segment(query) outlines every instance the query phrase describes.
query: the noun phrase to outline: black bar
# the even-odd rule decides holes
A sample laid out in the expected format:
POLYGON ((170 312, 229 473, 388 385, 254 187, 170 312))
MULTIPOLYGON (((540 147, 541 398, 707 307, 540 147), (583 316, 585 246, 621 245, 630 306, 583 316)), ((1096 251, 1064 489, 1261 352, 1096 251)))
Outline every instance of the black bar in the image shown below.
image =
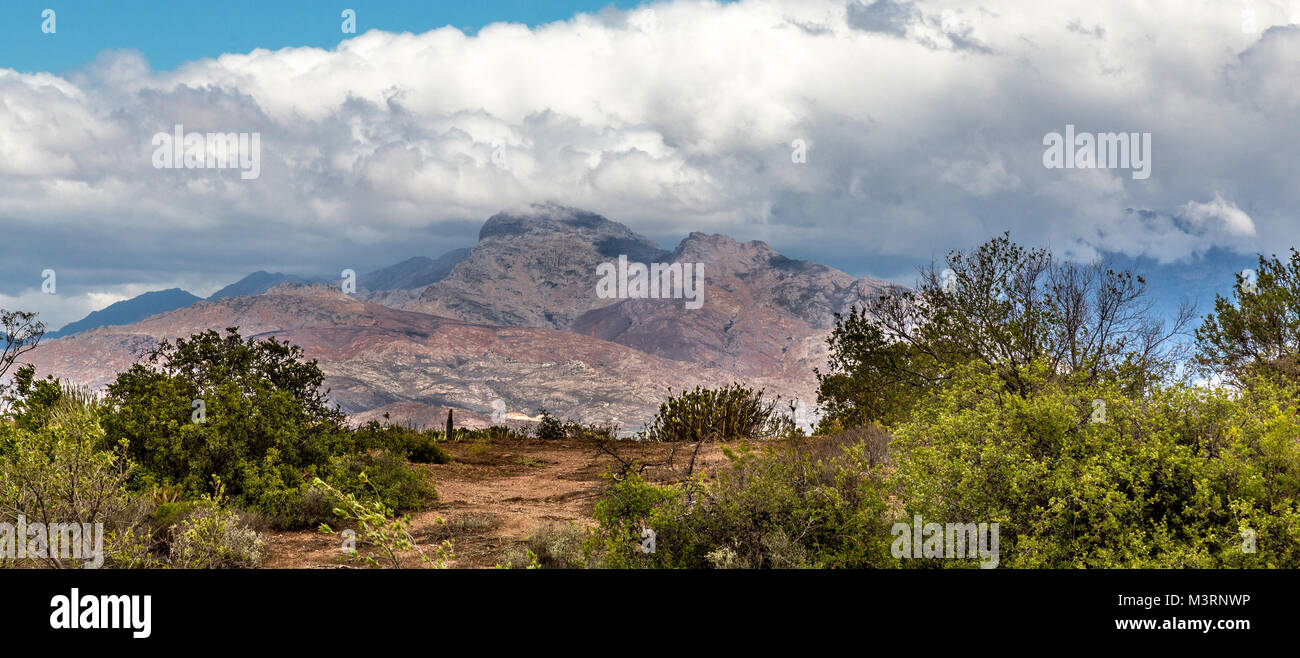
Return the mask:
POLYGON ((1087 571, 911 570, 782 572, 315 570, 291 571, 59 571, 13 570, 1 572, 0 630, 63 646, 65 641, 154 646, 212 638, 214 642, 255 637, 259 646, 281 643, 307 648, 314 639, 328 639, 330 647, 365 646, 389 636, 451 640, 462 638, 472 643, 535 645, 627 640, 633 654, 637 638, 658 638, 639 652, 663 656, 677 633, 705 634, 706 639, 762 646, 773 633, 805 641, 808 651, 837 638, 867 643, 915 642, 918 651, 957 649, 962 637, 1000 643, 1051 637, 1074 646, 1191 645, 1266 646, 1277 639, 1290 643, 1296 623, 1294 596, 1300 581, 1297 571, 1087 571), (151 595, 150 638, 133 638, 131 630, 51 629, 52 597, 69 595, 74 587, 82 598, 91 595, 151 595), (1247 621, 1250 629, 1177 630, 1116 630, 1116 619, 1247 621), (1159 605, 1121 604, 1120 596, 1149 604, 1154 596, 1159 605))

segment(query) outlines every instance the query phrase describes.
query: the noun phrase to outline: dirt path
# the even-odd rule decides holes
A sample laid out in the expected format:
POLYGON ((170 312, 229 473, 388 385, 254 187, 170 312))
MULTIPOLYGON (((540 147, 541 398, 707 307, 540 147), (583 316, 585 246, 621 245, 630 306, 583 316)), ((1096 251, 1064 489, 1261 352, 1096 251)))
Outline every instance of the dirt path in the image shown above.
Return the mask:
MULTIPOLYGON (((563 442, 532 440, 507 441, 451 443, 452 464, 421 466, 431 470, 439 498, 429 509, 413 514, 411 532, 426 553, 444 539, 452 540, 455 557, 449 564, 455 568, 486 568, 502 562, 506 551, 544 524, 574 522, 590 526, 593 507, 605 483, 599 475, 610 470, 617 462, 590 442, 563 442)), ((341 560, 340 538, 308 530, 268 533, 269 553, 265 568, 337 568, 348 563, 341 560)), ((623 442, 618 447, 620 456, 650 462, 664 460, 670 448, 664 445, 623 442)), ((711 469, 725 460, 717 446, 705 446, 697 460, 697 468, 711 469)), ((419 567, 418 559, 403 560, 403 567, 419 567)), ((684 461, 679 453, 676 463, 684 461)))

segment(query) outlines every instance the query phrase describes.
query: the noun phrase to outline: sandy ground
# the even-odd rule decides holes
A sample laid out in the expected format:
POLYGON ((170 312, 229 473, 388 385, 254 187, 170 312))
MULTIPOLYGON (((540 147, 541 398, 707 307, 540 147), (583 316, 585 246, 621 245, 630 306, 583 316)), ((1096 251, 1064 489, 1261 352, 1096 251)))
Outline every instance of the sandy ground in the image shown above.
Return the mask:
MULTIPOLYGON (((590 526, 593 507, 606 482, 600 474, 614 470, 618 462, 594 443, 583 441, 499 440, 449 443, 454 459, 450 464, 419 466, 431 470, 439 499, 428 509, 411 515, 411 533, 428 554, 444 539, 452 540, 455 558, 448 563, 451 568, 489 568, 503 561, 504 554, 542 525, 551 522, 576 522, 590 526)), ((263 566, 267 568, 345 568, 365 565, 342 559, 340 538, 309 530, 268 533, 269 555, 263 566)), ((671 449, 668 445, 620 441, 615 446, 621 458, 653 463, 665 460, 671 449)), ((647 469, 644 474, 649 481, 672 479, 684 473, 692 451, 683 445, 674 457, 674 468, 658 467, 647 469)), ((727 461, 718 446, 706 444, 697 455, 695 470, 712 471, 727 461)), ((403 559, 403 567, 420 567, 418 557, 403 559)))

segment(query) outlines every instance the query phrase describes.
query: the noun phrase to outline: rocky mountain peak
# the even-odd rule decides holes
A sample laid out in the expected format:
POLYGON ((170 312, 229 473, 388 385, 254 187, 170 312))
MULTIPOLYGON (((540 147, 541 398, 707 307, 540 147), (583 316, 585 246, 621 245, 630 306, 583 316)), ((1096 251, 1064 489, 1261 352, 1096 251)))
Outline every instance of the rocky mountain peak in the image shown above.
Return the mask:
POLYGON ((671 259, 675 261, 696 262, 713 263, 718 271, 742 272, 767 267, 775 260, 783 257, 764 242, 756 240, 741 242, 725 235, 693 232, 674 249, 671 259))
POLYGON ((499 213, 489 218, 481 229, 479 241, 446 278, 426 287, 419 299, 403 305, 407 309, 494 325, 565 328, 582 313, 617 300, 598 299, 595 288, 597 266, 625 254, 631 261, 662 262, 672 255, 653 241, 595 213, 554 204, 536 204, 526 213, 499 213))
POLYGON ((614 257, 624 253, 632 260, 648 257, 663 258, 667 253, 652 241, 634 232, 624 225, 592 212, 551 203, 532 205, 528 213, 499 213, 489 218, 480 230, 479 243, 503 242, 523 246, 560 240, 592 247, 602 255, 614 257))

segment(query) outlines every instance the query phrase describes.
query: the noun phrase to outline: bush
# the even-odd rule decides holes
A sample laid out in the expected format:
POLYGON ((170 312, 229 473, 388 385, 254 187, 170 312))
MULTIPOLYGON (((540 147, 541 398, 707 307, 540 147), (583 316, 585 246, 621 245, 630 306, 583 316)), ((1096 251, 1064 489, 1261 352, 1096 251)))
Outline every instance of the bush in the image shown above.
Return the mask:
POLYGON ((565 438, 572 440, 594 440, 599 441, 616 439, 620 426, 610 423, 582 423, 573 420, 569 420, 564 423, 563 427, 565 438))
MULTIPOLYGON (((346 492, 363 493, 357 476, 367 474, 379 502, 398 510, 410 510, 433 499, 434 491, 426 472, 412 470, 406 460, 422 463, 446 463, 450 456, 439 444, 440 433, 373 422, 351 431, 342 425, 343 414, 327 406, 322 373, 314 361, 305 361, 299 348, 272 340, 243 340, 233 327, 223 335, 209 331, 157 347, 147 362, 120 374, 109 387, 110 409, 104 412, 107 434, 104 444, 121 444, 142 467, 133 482, 134 487, 171 489, 191 498, 212 493, 211 482, 219 478, 232 504, 255 513, 274 527, 301 527, 329 518, 333 508, 309 484, 312 477, 322 476, 346 492), (193 404, 202 401, 202 413, 193 404)), ((25 416, 33 416, 45 404, 43 382, 32 383, 27 376, 25 416)))
POLYGON ((347 452, 347 435, 340 412, 327 408, 321 370, 314 361, 303 361, 301 349, 272 340, 243 340, 233 327, 223 336, 212 330, 172 343, 164 342, 149 356, 148 366, 136 364, 107 387, 113 411, 105 417, 108 443, 125 443, 129 455, 161 483, 179 485, 188 496, 207 494, 214 475, 220 478, 235 504, 277 516, 296 499, 307 475, 327 465, 332 457, 347 452), (194 401, 202 402, 202 416, 194 401))
POLYGON ((383 425, 376 421, 372 421, 354 431, 353 438, 356 448, 362 450, 383 449, 391 451, 412 462, 430 464, 445 464, 451 461, 450 454, 440 446, 442 432, 427 430, 423 431, 391 424, 383 425))
POLYGON ((457 441, 481 439, 486 440, 523 439, 529 438, 528 432, 524 430, 519 430, 503 425, 494 425, 484 428, 471 429, 461 428, 457 433, 457 441))
POLYGON ((641 551, 641 541, 647 519, 666 518, 661 524, 650 523, 655 532, 668 525, 667 518, 677 522, 683 521, 685 515, 682 485, 669 485, 659 486, 646 483, 638 473, 630 473, 623 480, 607 474, 611 484, 605 495, 596 503, 593 516, 599 525, 584 545, 584 554, 592 563, 605 568, 641 568, 657 566, 664 561, 641 551))
POLYGON ((540 419, 533 429, 533 433, 536 438, 544 440, 606 440, 616 438, 619 427, 613 424, 591 423, 584 423, 571 419, 562 421, 552 415, 545 409, 538 409, 540 419))
MULTIPOLYGON (((344 455, 334 458, 329 465, 319 470, 319 477, 344 493, 354 495, 368 502, 376 502, 401 513, 418 509, 437 499, 436 490, 426 469, 411 464, 391 450, 377 449, 361 453, 344 455)), ((274 528, 299 528, 319 525, 334 518, 335 499, 325 490, 306 480, 294 488, 280 491, 273 497, 259 499, 255 510, 264 523, 274 528)))
MULTIPOLYGON (((83 399, 69 396, 54 400, 26 427, 0 422, 0 513, 0 519, 12 520, 23 514, 32 523, 102 523, 104 535, 104 565, 112 567, 147 566, 150 562, 148 554, 148 533, 144 523, 149 511, 149 502, 129 491, 126 485, 135 465, 116 452, 99 449, 105 435, 97 418, 98 411, 83 399)), ((79 568, 90 558, 70 560, 53 556, 41 560, 44 566, 55 568, 79 568)))
POLYGON ((698 476, 679 484, 659 486, 648 484, 634 474, 614 483, 596 506, 595 516, 599 526, 585 545, 588 555, 608 567, 733 568, 875 567, 891 565, 888 530, 892 516, 886 503, 885 469, 876 460, 876 449, 867 443, 842 442, 821 456, 816 441, 809 445, 799 442, 756 450, 725 451, 733 464, 708 483, 698 476), (642 552, 642 537, 646 528, 654 532, 655 552, 642 552))
POLYGON ((656 441, 727 441, 762 436, 773 430, 773 422, 783 418, 775 412, 776 400, 764 401, 764 391, 756 391, 736 383, 724 388, 710 389, 698 387, 694 390, 676 395, 669 391, 669 400, 661 405, 656 416, 646 430, 646 437, 656 441))
POLYGON ((562 422, 553 416, 546 409, 539 409, 540 420, 535 429, 535 434, 538 439, 547 440, 561 440, 566 438, 565 428, 562 422))
MULTIPOLYGON (((409 531, 410 518, 406 515, 393 519, 394 511, 380 502, 362 500, 353 494, 340 491, 318 478, 312 482, 312 487, 321 490, 336 501, 335 515, 346 522, 354 522, 357 527, 357 541, 376 548, 386 564, 401 569, 400 555, 409 552, 415 553, 428 568, 446 568, 449 560, 454 558, 451 541, 443 540, 434 550, 432 555, 426 554, 409 531)), ((362 555, 353 549, 350 557, 362 559, 367 565, 380 567, 381 561, 370 555, 362 555)), ((333 528, 323 522, 319 527, 320 532, 334 534, 333 528)), ((364 472, 359 479, 364 486, 369 484, 364 472)), ((434 523, 442 524, 444 520, 437 518, 434 523)))
POLYGON ((176 568, 193 569, 257 568, 265 555, 266 541, 234 511, 224 507, 223 488, 218 484, 215 494, 205 496, 195 503, 183 520, 170 528, 170 565, 176 568))
POLYGON ((510 549, 504 556, 504 567, 509 568, 523 568, 572 569, 587 566, 583 551, 586 533, 580 524, 571 523, 548 523, 539 527, 521 544, 510 549))
POLYGON ((437 499, 436 490, 426 469, 409 464, 401 457, 388 450, 381 450, 355 455, 346 456, 338 460, 332 481, 341 491, 375 499, 399 513, 418 509, 437 499))
POLYGON ((1112 383, 1078 388, 1040 376, 1038 393, 1029 397, 1007 394, 995 373, 976 367, 954 371, 949 389, 919 404, 909 421, 897 429, 898 469, 895 479, 907 515, 918 514, 934 522, 1000 523, 1002 564, 1011 568, 1300 566, 1300 444, 1300 421, 1295 390, 1269 389, 1231 397, 1220 391, 1175 386, 1158 388, 1139 401, 1126 399, 1112 383), (1243 529, 1256 532, 1258 552, 1243 552, 1243 529), (1094 399, 1104 402, 1104 415, 1096 416, 1094 399))

